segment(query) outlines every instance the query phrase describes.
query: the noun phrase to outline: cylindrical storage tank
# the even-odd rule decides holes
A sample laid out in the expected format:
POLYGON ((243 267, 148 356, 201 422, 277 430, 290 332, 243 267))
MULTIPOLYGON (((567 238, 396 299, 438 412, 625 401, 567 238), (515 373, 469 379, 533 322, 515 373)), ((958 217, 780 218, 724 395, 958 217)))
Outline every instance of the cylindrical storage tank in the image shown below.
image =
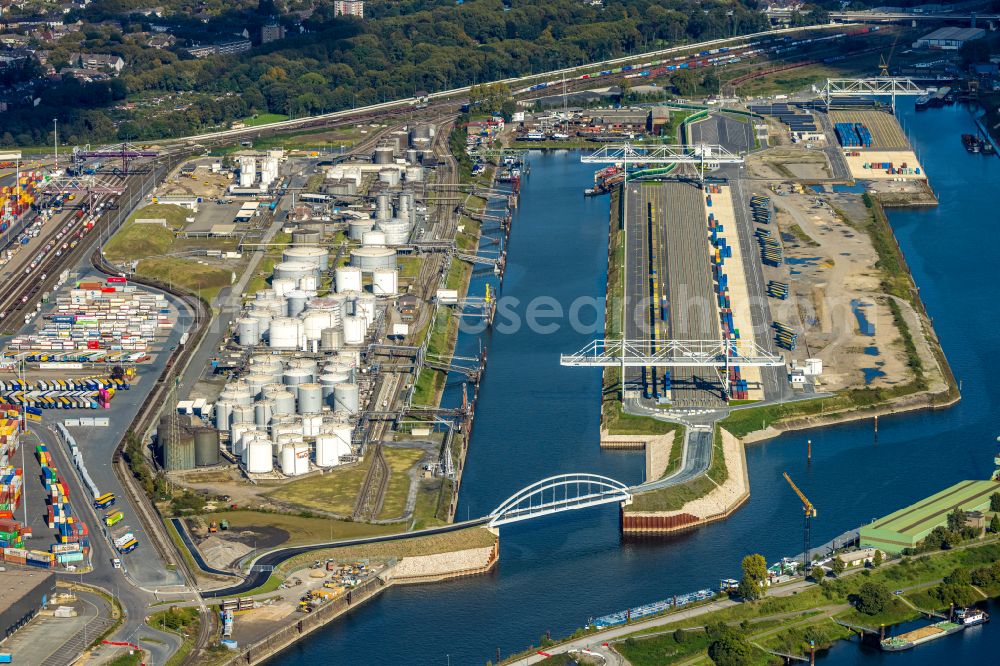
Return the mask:
POLYGON ((392 213, 391 196, 389 192, 380 192, 376 198, 376 208, 375 219, 380 220, 390 218, 392 213))
POLYGON ((411 183, 422 182, 424 179, 424 172, 423 167, 416 165, 408 166, 405 171, 405 178, 407 183, 411 183))
POLYGON ((329 327, 321 331, 320 346, 321 351, 332 351, 338 349, 343 346, 344 342, 343 328, 329 327))
POLYGON ((283 262, 290 263, 298 262, 310 264, 321 270, 328 269, 329 253, 325 248, 319 247, 306 247, 292 246, 284 249, 282 254, 283 262))
MULTIPOLYGON (((410 221, 399 218, 393 218, 393 219, 380 222, 376 227, 385 234, 385 245, 401 245, 407 243, 409 239, 411 230, 410 221)), ((395 264, 393 261, 393 268, 395 264)))
POLYGON ((335 288, 338 293, 342 293, 348 291, 360 291, 362 287, 362 268, 355 266, 342 266, 335 269, 335 288))
POLYGON ((238 343, 243 347, 259 345, 261 338, 258 319, 250 317, 243 317, 237 320, 238 343))
POLYGON ((250 424, 254 424, 254 408, 252 404, 246 405, 235 405, 232 410, 232 423, 235 424, 239 423, 250 424))
POLYGON ((413 148, 406 150, 405 158, 407 163, 412 164, 417 164, 419 160, 418 155, 418 151, 413 148))
POLYGON ((291 391, 284 390, 273 395, 272 398, 274 404, 272 410, 272 415, 283 414, 295 414, 296 397, 291 391))
POLYGON ((259 431, 246 431, 242 436, 240 442, 240 463, 246 468, 248 464, 251 445, 254 442, 261 442, 265 443, 270 447, 271 443, 266 434, 259 431))
POLYGON ((334 386, 334 402, 333 407, 334 411, 341 410, 345 411, 352 415, 358 414, 359 408, 359 386, 355 383, 344 382, 334 386))
POLYGON ((309 472, 310 452, 309 446, 305 443, 294 445, 295 464, 294 469, 295 475, 301 475, 309 472))
POLYGON ((338 439, 331 433, 322 433, 316 437, 315 448, 315 462, 318 467, 331 467, 339 464, 339 458, 340 454, 338 444, 338 439))
POLYGON ((376 269, 383 268, 396 268, 396 251, 391 248, 367 247, 360 247, 351 250, 351 264, 355 267, 360 268, 362 272, 370 273, 376 269))
POLYGON ((352 428, 349 422, 341 421, 332 425, 327 428, 328 432, 333 435, 336 440, 338 455, 349 455, 352 451, 352 428))
POLYGON ((306 383, 313 382, 315 378, 315 371, 308 368, 290 367, 282 374, 282 382, 288 387, 306 383))
POLYGON ((318 245, 320 242, 320 234, 318 231, 306 230, 297 230, 292 232, 292 244, 296 246, 303 246, 318 245))
POLYGON ((300 414, 306 414, 317 413, 321 411, 323 406, 322 395, 322 386, 317 383, 305 383, 298 385, 298 391, 297 412, 300 414))
POLYGON ((345 364, 329 364, 323 368, 323 374, 320 375, 319 382, 322 386, 332 386, 338 383, 347 382, 351 381, 353 373, 351 367, 345 364))
POLYGON ((363 316, 366 321, 366 325, 369 326, 374 323, 375 319, 377 299, 374 294, 362 293, 355 302, 355 316, 363 316))
POLYGON ((315 377, 319 370, 319 362, 314 359, 306 357, 295 357, 287 361, 287 369, 305 370, 315 377))
POLYGON ((286 317, 280 317, 272 320, 269 333, 269 346, 274 349, 294 350, 300 348, 303 339, 302 332, 302 323, 297 319, 286 317))
POLYGON ((231 419, 233 403, 227 400, 219 400, 215 403, 214 410, 215 425, 217 429, 223 430, 228 429, 231 423, 231 419))
POLYGON ((379 165, 388 165, 394 163, 394 150, 392 146, 384 145, 376 146, 373 156, 373 163, 379 165))
POLYGON ((269 441, 261 439, 250 441, 247 451, 247 459, 246 468, 248 473, 256 474, 267 473, 272 470, 272 448, 269 441))
POLYGON ((236 423, 229 426, 230 443, 232 452, 236 455, 241 455, 243 448, 242 443, 247 432, 255 432, 255 424, 251 423, 236 423))
POLYGON ((367 246, 385 246, 387 242, 386 235, 383 231, 370 231, 363 234, 362 245, 367 246))
POLYGON ((311 414, 303 414, 302 418, 303 430, 304 437, 315 437, 320 433, 322 426, 323 418, 321 413, 313 413, 311 414))
POLYGON ((350 345, 357 345, 363 343, 365 334, 367 327, 367 322, 363 316, 358 316, 350 315, 344 318, 344 343, 350 345))
POLYGON ((400 171, 394 167, 390 169, 383 169, 378 172, 378 180, 392 187, 400 184, 400 171))
POLYGON ((259 372, 251 366, 251 373, 245 377, 249 389, 254 399, 258 399, 264 386, 274 381, 273 373, 267 372, 259 372))
POLYGON ((250 365, 253 370, 259 372, 272 372, 276 369, 280 372, 282 368, 282 362, 279 356, 268 353, 257 353, 250 358, 250 365))
POLYGON ((273 288, 266 288, 260 290, 255 293, 254 297, 255 301, 261 301, 276 297, 273 288))
POLYGON ((272 315, 267 309, 254 309, 248 313, 248 317, 257 320, 259 335, 262 336, 269 332, 270 322, 272 315))
POLYGON ((348 239, 356 241, 361 241, 363 237, 363 232, 374 230, 375 221, 370 219, 366 219, 362 220, 348 220, 348 239))
POLYGON ((195 467, 195 450, 194 433, 188 428, 178 426, 176 442, 169 434, 164 438, 163 453, 164 468, 168 471, 187 470, 195 467))
POLYGON ((277 382, 268 384, 262 387, 261 392, 261 399, 273 399, 278 394, 286 391, 286 386, 280 381, 282 373, 278 373, 277 382))
POLYGON ((286 476, 293 476, 296 474, 295 467, 295 449, 293 444, 287 444, 281 448, 280 459, 280 466, 282 474, 286 476))
POLYGON ((276 405, 274 400, 270 399, 259 400, 254 406, 255 410, 255 424, 259 427, 266 428, 271 422, 272 417, 275 412, 276 405))
POLYGON ((301 278, 310 275, 315 275, 319 269, 314 263, 308 263, 300 261, 284 261, 275 265, 273 269, 273 274, 276 279, 283 278, 287 278, 293 280, 296 286, 301 278))
POLYGON ((300 313, 304 311, 306 303, 314 294, 298 289, 294 289, 286 293, 286 313, 288 317, 297 317, 300 313))
POLYGON ((321 340, 322 331, 334 325, 334 315, 332 311, 322 310, 313 310, 305 313, 302 318, 304 335, 307 341, 317 341, 321 340))
POLYGON ((195 456, 195 466, 209 466, 218 464, 220 452, 219 447, 219 432, 213 428, 198 428, 194 434, 195 456))
POLYGON ((319 286, 319 280, 317 276, 305 276, 300 279, 298 287, 303 291, 315 293, 319 286))
POLYGON ((405 190, 399 194, 399 210, 398 217, 412 222, 412 217, 415 210, 415 194, 410 190, 405 190))
POLYGON ((396 269, 376 269, 373 273, 372 293, 377 296, 395 296, 398 292, 398 273, 396 269))
MULTIPOLYGON (((297 280, 283 277, 284 278, 274 278, 272 281, 272 288, 275 293, 274 298, 282 298, 290 291, 294 290, 297 286, 297 280)), ((263 301, 269 301, 273 300, 271 297, 263 301)))

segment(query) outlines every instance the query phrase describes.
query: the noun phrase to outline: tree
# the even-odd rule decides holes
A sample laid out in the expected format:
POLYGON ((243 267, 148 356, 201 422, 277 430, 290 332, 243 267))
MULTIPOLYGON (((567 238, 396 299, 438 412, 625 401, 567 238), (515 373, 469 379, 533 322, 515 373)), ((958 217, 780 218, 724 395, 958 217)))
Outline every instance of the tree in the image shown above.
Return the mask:
POLYGON ((883 562, 883 556, 881 550, 876 549, 871 561, 872 568, 880 567, 883 562))
POLYGON ((994 512, 1000 512, 1000 492, 995 492, 990 495, 990 510, 994 512))
POLYGON ((979 597, 970 585, 943 582, 935 589, 935 596, 945 605, 953 605, 957 607, 964 607, 973 604, 979 597))
POLYGON ((719 632, 717 636, 709 645, 708 654, 714 664, 718 666, 745 666, 753 662, 754 650, 752 646, 743 634, 734 629, 727 627, 723 631, 719 632))
POLYGON ((857 594, 856 607, 858 611, 868 615, 876 615, 882 612, 891 601, 892 595, 886 585, 882 583, 868 581, 862 584, 857 594))
POLYGON ((752 554, 744 557, 741 563, 743 574, 737 593, 746 600, 754 600, 762 598, 765 593, 765 584, 768 574, 766 561, 761 554, 752 554))
POLYGON ((843 560, 839 557, 833 557, 831 564, 831 570, 834 575, 837 576, 841 575, 846 569, 846 565, 843 560))
POLYGON ((949 531, 959 531, 964 527, 966 521, 965 514, 958 506, 947 516, 947 523, 949 531))
POLYGON ((989 531, 995 534, 1000 533, 1000 516, 995 514, 991 519, 989 526, 989 531))

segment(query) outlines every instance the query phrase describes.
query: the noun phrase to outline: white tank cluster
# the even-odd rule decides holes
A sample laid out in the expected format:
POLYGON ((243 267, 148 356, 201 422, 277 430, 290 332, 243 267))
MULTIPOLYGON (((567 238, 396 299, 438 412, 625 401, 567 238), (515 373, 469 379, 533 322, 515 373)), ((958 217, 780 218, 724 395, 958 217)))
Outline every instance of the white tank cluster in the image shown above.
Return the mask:
POLYGON ((240 170, 239 181, 240 187, 244 188, 248 188, 253 186, 256 179, 256 157, 252 156, 241 156, 239 159, 240 170))
POLYGON ((340 464, 341 457, 352 455, 353 418, 358 414, 360 399, 359 385, 355 382, 357 354, 337 354, 321 362, 311 358, 283 358, 276 355, 261 354, 252 357, 246 375, 227 384, 221 392, 215 408, 215 426, 229 434, 230 450, 249 474, 268 474, 276 470, 289 477, 308 473, 313 465, 323 468, 340 464))

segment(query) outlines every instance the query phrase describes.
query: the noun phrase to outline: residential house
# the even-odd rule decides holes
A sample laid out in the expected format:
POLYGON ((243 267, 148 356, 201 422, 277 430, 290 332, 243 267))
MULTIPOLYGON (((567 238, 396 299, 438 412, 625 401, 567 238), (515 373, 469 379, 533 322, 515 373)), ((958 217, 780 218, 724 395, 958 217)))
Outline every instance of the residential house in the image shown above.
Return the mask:
POLYGON ((353 16, 359 18, 364 18, 364 0, 335 0, 334 5, 334 11, 336 16, 353 16))
POLYGON ((119 56, 111 54, 101 54, 73 53, 70 57, 70 66, 93 71, 103 71, 114 72, 114 75, 120 74, 125 65, 124 60, 119 56))

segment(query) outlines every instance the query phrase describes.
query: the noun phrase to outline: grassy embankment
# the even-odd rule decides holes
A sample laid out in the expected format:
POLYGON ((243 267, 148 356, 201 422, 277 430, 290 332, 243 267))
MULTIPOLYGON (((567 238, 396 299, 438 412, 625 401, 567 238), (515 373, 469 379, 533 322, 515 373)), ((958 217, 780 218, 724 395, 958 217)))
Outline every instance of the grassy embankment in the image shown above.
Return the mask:
MULTIPOLYGON (((729 472, 724 459, 721 433, 717 427, 715 432, 710 465, 705 474, 681 484, 635 495, 631 504, 628 508, 629 511, 671 511, 679 509, 687 502, 700 498, 724 483, 729 477, 729 472)), ((683 434, 679 442, 675 442, 674 450, 680 452, 683 445, 683 434)), ((679 459, 675 462, 679 468, 679 459)))
MULTIPOLYGON (((433 321, 425 330, 430 327, 429 335, 431 335, 427 350, 428 355, 450 353, 457 340, 459 321, 450 307, 444 306, 438 308, 433 321)), ((412 404, 426 406, 435 406, 439 404, 447 376, 445 372, 423 367, 418 376, 412 404)), ((446 288, 458 290, 460 299, 464 295, 472 272, 471 264, 457 260, 452 261, 446 279, 446 288)), ((425 333, 421 332, 415 339, 423 341, 425 333)))
MULTIPOLYGON (((367 455, 364 460, 355 465, 338 467, 322 475, 317 475, 289 482, 267 494, 271 498, 307 509, 343 515, 350 515, 371 461, 367 455)), ((379 519, 399 518, 403 513, 410 484, 407 472, 424 457, 424 450, 418 449, 385 446, 381 449, 390 469, 390 480, 379 519)))
MULTIPOLYGON (((274 542, 282 538, 272 539, 267 547, 304 545, 342 539, 359 538, 397 532, 398 526, 371 524, 336 520, 310 515, 306 511, 302 514, 273 513, 264 511, 242 510, 228 510, 201 514, 191 517, 207 525, 213 521, 219 522, 226 520, 229 524, 229 532, 236 534, 246 531, 251 533, 261 529, 262 539, 265 528, 271 535, 275 529, 288 534, 279 544, 274 542)), ((257 548, 264 550, 264 543, 260 543, 257 548)), ((225 532, 220 532, 219 535, 225 536, 225 532)))
POLYGON ((281 262, 283 250, 291 243, 291 235, 284 232, 278 231, 271 240, 271 244, 258 264, 253 276, 248 281, 244 292, 246 297, 251 297, 257 292, 269 287, 269 283, 275 264, 281 262))
MULTIPOLYGON (((682 659, 701 664, 710 664, 706 652, 710 640, 704 628, 721 622, 736 627, 753 643, 768 649, 793 654, 808 655, 810 639, 818 650, 827 649, 834 641, 849 637, 848 631, 835 623, 834 619, 876 630, 882 625, 896 624, 920 618, 920 610, 942 610, 946 607, 933 592, 942 579, 958 569, 968 572, 979 567, 990 566, 1000 558, 1000 543, 993 541, 909 558, 886 564, 877 569, 853 570, 837 578, 824 578, 823 583, 786 596, 774 596, 775 592, 763 600, 740 604, 674 622, 666 622, 637 631, 613 645, 635 666, 651 666, 677 662, 682 659), (867 615, 856 610, 852 604, 862 584, 867 582, 882 583, 890 590, 904 589, 904 594, 891 600, 884 610, 876 615, 867 615)), ((1000 582, 982 590, 989 597, 1000 596, 1000 582)), ((767 654, 758 650, 753 663, 769 663, 767 654)), ((574 636, 596 633, 592 630, 579 630, 574 636)))
MULTIPOLYGON (((170 283, 200 295, 211 302, 221 289, 231 283, 232 270, 208 265, 196 260, 173 255, 191 250, 195 244, 185 239, 177 237, 176 233, 183 229, 191 212, 181 206, 161 204, 150 204, 134 212, 105 247, 105 256, 112 262, 138 261, 136 273, 170 283), (165 221, 165 226, 153 223, 136 224, 137 219, 161 219, 165 221)), ((235 242, 227 239, 198 239, 196 247, 223 251, 235 249, 235 242)))
POLYGON ((195 644, 202 620, 197 607, 186 608, 178 607, 171 607, 170 609, 152 614, 147 619, 147 624, 151 627, 179 635, 182 639, 181 647, 166 661, 166 666, 178 666, 186 661, 195 644))

